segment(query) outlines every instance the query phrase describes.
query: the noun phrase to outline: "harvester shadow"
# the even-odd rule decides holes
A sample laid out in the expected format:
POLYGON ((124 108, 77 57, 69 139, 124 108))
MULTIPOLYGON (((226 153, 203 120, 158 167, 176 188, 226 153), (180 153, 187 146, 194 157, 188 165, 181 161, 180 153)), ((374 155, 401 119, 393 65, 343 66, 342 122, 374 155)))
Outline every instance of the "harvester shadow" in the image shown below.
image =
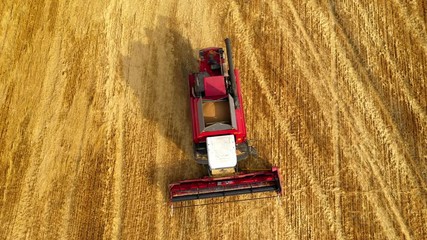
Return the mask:
MULTIPOLYGON (((126 83, 139 100, 143 118, 152 124, 156 125, 157 134, 163 143, 172 142, 174 146, 168 144, 161 146, 156 146, 157 142, 150 143, 155 151, 159 148, 165 149, 156 155, 156 152, 151 153, 157 160, 149 171, 153 173, 147 179, 152 185, 160 187, 165 199, 168 195, 168 183, 190 178, 196 178, 203 175, 203 168, 197 164, 193 159, 191 119, 189 104, 188 73, 197 70, 197 59, 189 41, 174 29, 164 27, 171 25, 171 19, 163 17, 155 28, 145 29, 146 38, 143 45, 142 41, 132 42, 129 47, 129 56, 122 56, 122 73, 126 83), (158 162, 160 158, 164 162, 158 162)), ((152 131, 143 134, 156 135, 152 131)), ((150 159, 140 159, 144 161, 150 159)))

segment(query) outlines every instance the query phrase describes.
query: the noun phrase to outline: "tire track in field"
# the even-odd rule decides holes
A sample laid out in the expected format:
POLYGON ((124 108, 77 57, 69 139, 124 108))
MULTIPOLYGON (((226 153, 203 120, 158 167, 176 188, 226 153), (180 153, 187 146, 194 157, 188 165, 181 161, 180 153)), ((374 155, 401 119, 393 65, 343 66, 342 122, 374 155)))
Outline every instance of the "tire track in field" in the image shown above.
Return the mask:
MULTIPOLYGON (((349 82, 349 83, 354 85, 353 89, 359 92, 358 96, 362 96, 366 101, 363 102, 361 107, 364 107, 371 110, 367 111, 366 112, 375 123, 376 128, 394 155, 399 156, 398 159, 405 159, 405 156, 411 156, 404 147, 403 153, 399 150, 399 146, 404 146, 402 139, 396 132, 397 127, 386 108, 378 93, 373 87, 368 80, 362 80, 362 79, 370 79, 369 74, 366 68, 360 65, 361 71, 361 77, 356 77, 359 75, 357 70, 349 58, 342 58, 346 60, 344 64, 351 70, 350 75, 355 76, 352 78, 361 80, 363 81, 349 82), (392 126, 392 131, 388 131, 387 123, 392 126), (372 96, 373 100, 370 101, 366 96, 372 96), (399 144, 397 145, 393 140, 397 140, 399 144), (375 93, 373 94, 367 94, 367 92, 375 93), (382 115, 387 119, 382 119, 382 115)), ((332 14, 338 30, 345 40, 348 46, 350 54, 353 56, 352 59, 356 59, 357 64, 362 65, 361 61, 357 56, 356 51, 350 42, 350 41, 348 36, 334 14, 332 14)), ((412 172, 404 160, 401 164, 404 164, 407 171, 412 172)), ((340 46, 341 53, 345 56, 345 46, 340 46)), ((427 189, 424 185, 423 189, 427 189)))
MULTIPOLYGON (((421 180, 422 178, 422 177, 418 172, 417 174, 416 170, 412 169, 407 166, 406 167, 406 168, 408 172, 412 172, 415 176, 418 176, 421 180), (413 172, 415 171, 415 173, 413 172)), ((400 135, 396 134, 398 135, 393 137, 400 140, 399 145, 401 146, 405 146, 402 141, 400 135)), ((424 189, 427 189, 427 188, 422 180, 419 181, 415 180, 415 182, 419 182, 421 186, 423 186, 424 189)), ((398 152, 399 147, 395 145, 393 145, 395 152, 398 152)), ((396 133, 396 128, 397 128, 392 120, 389 121, 393 124, 393 126, 396 133)), ((378 130, 383 129, 388 129, 383 126, 377 128, 378 130)), ((409 156, 409 153, 406 151, 405 150, 403 154, 409 156)), ((383 105, 384 112, 387 113, 389 113, 388 112, 383 105)), ((334 92, 334 97, 335 99, 339 99, 334 92)), ((390 139, 394 139, 391 137, 386 137, 386 138, 390 139)), ((346 52, 344 51, 340 52, 342 53, 346 52)), ((392 133, 388 134, 386 135, 388 136, 392 133)), ((403 155, 401 158, 404 159, 403 155)), ((407 162, 403 162, 404 164, 407 162)), ((412 178, 415 179, 417 178, 412 178)), ((390 145, 389 143, 388 145, 390 145)), ((335 33, 334 34, 335 36, 335 33)))
MULTIPOLYGON (((352 170, 357 179, 357 182, 364 191, 360 193, 367 193, 373 192, 366 188, 372 185, 369 181, 371 176, 366 173, 366 167, 362 166, 362 164, 367 165, 375 176, 380 174, 377 166, 371 161, 362 159, 378 158, 378 152, 376 148, 373 148, 362 141, 357 141, 360 139, 367 139, 372 136, 367 136, 368 132, 365 131, 359 132, 352 133, 355 135, 360 135, 362 136, 350 142, 344 139, 342 139, 344 145, 349 147, 343 147, 343 154, 348 153, 348 157, 352 159, 352 156, 360 156, 359 162, 354 162, 346 167, 351 170, 352 170), (351 151, 355 149, 356 147, 357 151, 351 151)), ((389 221, 392 218, 384 216, 389 216, 390 208, 394 215, 393 206, 389 206, 388 208, 382 204, 385 201, 375 194, 382 193, 387 201, 387 194, 390 195, 390 191, 383 181, 380 181, 380 191, 374 193, 369 197, 367 195, 367 199, 371 204, 373 206, 374 212, 379 222, 383 229, 383 232, 387 235, 389 239, 394 239, 398 236, 393 226, 393 222, 389 221)), ((357 128, 352 130, 359 129, 357 128)))
POLYGON ((331 26, 334 31, 331 31, 330 41, 331 43, 331 72, 330 81, 332 82, 331 86, 332 92, 336 93, 337 97, 333 99, 333 107, 331 112, 332 120, 332 129, 331 133, 332 137, 332 142, 334 151, 333 155, 334 161, 334 171, 335 185, 334 189, 335 199, 335 219, 338 231, 343 238, 344 232, 342 224, 342 204, 341 199, 342 195, 341 186, 341 180, 340 171, 341 167, 340 160, 340 148, 341 150, 340 141, 340 128, 339 115, 340 111, 339 90, 339 85, 337 77, 337 69, 336 44, 336 39, 333 35, 335 32, 335 25, 332 21, 331 26))
MULTIPOLYGON (((353 87, 352 89, 356 90, 358 96, 361 96, 362 106, 371 117, 372 121, 374 121, 380 135, 390 149, 395 154, 397 159, 405 159, 405 154, 400 152, 398 146, 394 143, 393 139, 398 139, 401 143, 401 138, 389 132, 386 124, 381 117, 381 110, 383 111, 386 116, 388 121, 392 126, 394 131, 397 128, 388 114, 387 110, 380 99, 378 94, 368 82, 366 88, 371 89, 370 93, 375 93, 373 102, 362 96, 367 96, 365 86, 359 82, 349 82, 353 87), (380 110, 375 109, 377 105, 380 109, 380 110)), ((407 238, 410 238, 410 232, 400 212, 396 202, 388 188, 385 187, 386 185, 379 168, 371 158, 367 158, 375 177, 381 186, 388 203, 402 231, 407 238)), ((352 58, 357 60, 360 65, 362 64, 358 58, 355 52, 354 46, 352 46, 343 28, 336 18, 335 13, 332 13, 333 19, 339 31, 339 34, 344 35, 344 38, 350 46, 349 51, 345 51, 339 47, 342 53, 348 52, 353 56, 352 58)), ((348 73, 354 76, 353 79, 359 79, 357 76, 357 71, 350 59, 344 58, 342 59, 347 60, 345 64, 349 69, 354 71, 348 73)), ((362 78, 369 78, 366 68, 362 68, 362 78)), ((396 161, 396 159, 391 158, 392 162, 396 161)), ((332 5, 329 10, 332 11, 333 7, 332 5)))
MULTIPOLYGON (((388 131, 387 125, 381 117, 380 111, 382 110, 385 114, 389 123, 390 123, 395 131, 396 127, 392 120, 391 120, 385 107, 379 98, 378 94, 373 90, 371 85, 368 82, 366 87, 371 90, 370 92, 377 94, 373 94, 374 100, 370 101, 365 96, 370 94, 366 94, 365 86, 359 82, 349 82, 350 85, 353 85, 352 89, 356 90, 358 96, 361 96, 360 100, 362 100, 362 106, 370 116, 372 121, 374 121, 380 135, 390 149, 397 159, 405 159, 404 154, 400 153, 398 145, 392 140, 395 139, 402 140, 388 131), (377 105, 381 110, 377 110, 375 105, 377 105)), ((394 199, 389 191, 385 191, 386 198, 402 230, 406 237, 410 236, 408 228, 400 213, 396 203, 394 199)), ((336 24, 337 28, 347 41, 350 45, 349 53, 354 56, 353 59, 358 59, 356 56, 354 47, 349 43, 348 38, 335 16, 333 19, 336 24)), ((385 182, 380 172, 371 160, 370 163, 373 169, 373 173, 382 186, 384 186, 385 182)), ((347 60, 344 64, 352 71, 348 73, 352 75, 354 79, 358 79, 356 70, 350 59, 344 58, 342 59, 347 60)), ((365 68, 362 68, 362 77, 369 78, 365 68)), ((342 49, 343 45, 338 48, 343 54, 347 52, 342 49)), ((397 160, 392 158, 392 163, 397 160)), ((357 63, 361 64, 360 59, 357 63)), ((405 166, 407 170, 409 166, 405 166)))
MULTIPOLYGON (((286 0, 285 3, 289 8, 296 22, 296 25, 300 30, 302 34, 304 39, 308 45, 311 53, 314 57, 317 63, 318 63, 317 67, 321 68, 321 71, 319 71, 319 74, 321 74, 326 78, 326 74, 321 73, 325 73, 329 72, 326 70, 325 64, 322 63, 326 62, 321 57, 321 56, 316 49, 320 50, 321 49, 316 47, 313 41, 309 36, 307 30, 307 29, 304 25, 301 18, 297 12, 295 6, 291 0, 286 0)), ((280 9, 280 8, 276 1, 271 1, 272 6, 273 5, 272 9, 280 9)), ((278 15, 279 16, 281 21, 283 22, 282 16, 278 15)))
MULTIPOLYGON (((386 110, 384 113, 388 119, 386 120, 381 119, 381 115, 375 108, 375 102, 371 102, 364 98, 363 105, 367 111, 366 112, 371 115, 371 119, 375 122, 379 134, 395 156, 395 158, 391 157, 392 162, 400 161, 408 174, 408 176, 414 179, 414 170, 417 177, 417 171, 409 167, 404 159, 409 155, 404 147, 403 153, 399 150, 399 146, 405 146, 403 143, 402 139, 396 132, 396 126, 386 110), (387 127, 386 121, 392 126, 392 131, 390 132, 387 127), (399 145, 395 141, 396 139, 399 145)), ((384 190, 385 196, 403 232, 407 238, 410 236, 410 232, 403 218, 395 200, 390 191, 385 187, 386 183, 378 167, 369 157, 368 159, 377 180, 384 190)), ((362 96, 366 95, 363 84, 356 82, 353 88, 357 91, 363 90, 358 95, 362 96)), ((338 23, 338 28, 345 37, 348 43, 349 43, 348 37, 342 27, 338 22, 336 18, 334 18, 335 22, 338 23)), ((378 105, 380 105, 380 109, 385 109, 385 107, 379 98, 378 94, 375 94, 374 97, 378 105)), ((363 72, 362 73, 364 78, 369 78, 366 68, 362 68, 363 72)), ((357 59, 353 45, 350 52, 357 59)), ((369 82, 367 84, 368 89, 373 89, 369 82)), ((354 67, 350 64, 351 68, 355 71, 354 67)), ((421 186, 424 185, 421 179, 421 186)), ((374 93, 374 90, 369 91, 374 93)), ((399 166, 396 162, 395 165, 399 166)))
POLYGON ((118 94, 120 86, 116 79, 119 76, 118 69, 113 66, 119 66, 118 60, 120 45, 118 45, 120 41, 116 41, 116 39, 121 39, 121 29, 118 29, 120 25, 113 24, 122 17, 122 6, 118 6, 116 2, 112 2, 108 6, 106 10, 105 26, 106 30, 106 38, 109 39, 106 43, 108 60, 108 77, 105 85, 105 95, 108 100, 104 110, 107 118, 106 122, 110 123, 107 128, 106 136, 108 136, 107 144, 109 155, 114 158, 114 164, 111 166, 112 170, 111 176, 112 180, 112 200, 107 197, 105 206, 109 206, 108 202, 112 202, 111 207, 111 214, 112 222, 110 223, 106 220, 105 225, 108 226, 105 234, 110 238, 117 239, 121 238, 121 234, 123 217, 123 181, 124 141, 124 116, 125 107, 123 106, 125 101, 122 94, 118 94))
MULTIPOLYGON (((311 90, 313 94, 320 104, 321 112, 326 113, 335 114, 335 110, 332 109, 328 106, 330 105, 334 106, 336 102, 340 102, 335 89, 331 89, 331 87, 322 80, 317 81, 313 81, 313 79, 318 79, 314 72, 309 70, 309 67, 297 61, 297 63, 306 79, 309 83, 311 90), (330 96, 333 96, 332 100, 330 100, 330 96)), ((303 35, 306 35, 305 39, 311 51, 310 51, 313 56, 316 56, 315 59, 320 59, 320 56, 315 49, 313 42, 308 36, 306 29, 303 25, 298 26, 303 35)), ((274 17, 280 21, 281 24, 286 22, 277 10, 275 10, 279 8, 275 1, 269 3, 272 4, 271 10, 274 17)), ((289 40, 295 37, 286 29, 280 28, 281 33, 286 35, 289 40)), ((300 54, 294 50, 299 48, 295 42, 291 42, 292 47, 291 51, 293 52, 296 57, 300 54)), ((321 71, 317 73, 324 79, 331 78, 331 75, 328 76, 321 71)), ((323 66, 323 64, 320 60, 316 60, 319 67, 323 66)), ((346 108, 339 107, 341 111, 346 111, 346 108)), ((300 19, 298 15, 293 17, 300 19)), ((336 72, 330 74, 336 75, 336 72)), ((286 76, 282 73, 283 77, 286 76)), ((335 81, 332 78, 331 81, 335 81)), ((292 9, 292 6, 289 8, 292 9)), ((323 72, 327 72, 326 70, 323 72)))
MULTIPOLYGON (((327 105, 334 105, 338 98, 336 92, 327 84, 322 80, 316 82, 312 80, 317 78, 314 71, 310 71, 308 67, 304 65, 299 65, 302 72, 305 76, 310 85, 312 91, 319 103, 326 103, 324 104, 319 104, 319 106, 322 110, 323 113, 329 113, 334 114, 334 110, 330 111, 332 110, 327 105), (329 99, 331 95, 334 96, 333 100, 329 99)), ((315 58, 317 62, 317 66, 323 70, 318 72, 321 78, 325 79, 332 78, 326 74, 328 72, 324 66, 324 62, 321 60, 321 56, 326 54, 319 54, 316 50, 314 43, 308 35, 306 27, 302 23, 302 21, 297 12, 294 5, 291 1, 287 0, 286 2, 297 24, 296 25, 303 35, 304 40, 305 40, 309 47, 310 52, 315 58)), ((276 1, 269 2, 273 5, 270 8, 275 18, 282 23, 286 22, 280 14, 276 9, 280 9, 276 1)), ((292 35, 285 29, 280 28, 282 34, 286 34, 287 38, 291 39, 295 36, 292 35)), ((300 54, 293 50, 299 47, 293 42, 290 43, 294 46, 293 47, 292 51, 296 57, 300 54)), ((320 47, 316 49, 320 51, 320 47)))
MULTIPOLYGON (((303 149, 299 145, 299 141, 286 129, 290 129, 290 120, 282 116, 276 106, 274 97, 271 94, 266 83, 265 78, 259 66, 258 61, 254 53, 251 51, 246 53, 252 66, 253 72, 263 94, 266 98, 272 113, 278 121, 279 127, 281 127, 286 138, 290 144, 289 144, 296 157, 301 160, 301 165, 298 165, 307 177, 313 190, 321 202, 324 209, 324 213, 326 214, 326 218, 329 222, 332 228, 335 229, 335 224, 333 211, 327 201, 327 197, 314 173, 314 168, 311 164, 307 162, 308 156, 305 154, 303 149)), ((243 26, 240 23, 244 22, 241 16, 238 8, 234 2, 230 3, 231 17, 235 23, 236 33, 238 36, 240 35, 241 42, 245 49, 254 49, 253 44, 247 40, 248 30, 243 26)), ((315 146, 315 144, 309 138, 309 146, 315 146)), ((314 156, 319 156, 318 151, 315 151, 314 156)))
MULTIPOLYGON (((390 212, 383 203, 383 199, 379 196, 377 192, 371 193, 368 188, 371 184, 369 183, 370 175, 366 174, 365 168, 361 166, 356 168, 356 166, 361 164, 354 163, 356 164, 351 164, 348 168, 353 172, 357 179, 357 182, 361 188, 363 192, 360 194, 364 194, 374 209, 374 213, 383 231, 382 231, 388 239, 398 239, 398 235, 394 226, 393 222, 391 221, 392 217, 389 214, 390 212)), ((349 157, 354 156, 361 155, 364 157, 370 157, 365 151, 361 150, 360 146, 354 145, 350 143, 350 146, 354 146, 358 149, 355 153, 350 151, 349 157)), ((344 151, 346 152, 347 147, 344 151)))
MULTIPOLYGON (((396 79, 398 85, 396 89, 402 90, 403 94, 401 94, 405 99, 405 100, 416 115, 422 122, 421 125, 427 125, 427 113, 416 99, 416 98, 408 85, 404 80, 405 78, 396 64, 396 59, 392 59, 390 55, 390 50, 387 45, 383 38, 379 35, 377 31, 369 31, 370 34, 367 35, 371 43, 380 43, 375 47, 379 48, 386 47, 383 52, 381 50, 382 55, 392 70, 393 74, 397 75, 396 79)), ((363 20, 363 26, 368 26, 369 21, 367 17, 371 15, 364 8, 360 8, 360 11, 356 11, 356 13, 361 13, 358 15, 359 19, 363 20)), ((382 21, 382 18, 379 18, 379 22, 380 20, 383 25, 386 25, 386 23, 382 21)), ((369 45, 368 43, 362 40, 365 45, 369 45)), ((391 40, 392 36, 388 35, 391 40)), ((386 34, 390 33, 387 30, 386 34)))
MULTIPOLYGON (((335 179, 336 185, 334 189, 335 195, 335 201, 337 206, 341 206, 340 176, 339 174, 340 170, 339 145, 339 129, 338 114, 342 107, 339 105, 336 77, 336 57, 333 55, 331 62, 332 69, 330 77, 334 87, 328 87, 322 80, 318 81, 322 84, 313 82, 312 79, 315 79, 313 71, 307 70, 309 69, 301 65, 301 69, 307 80, 310 84, 313 94, 319 102, 319 106, 322 112, 326 113, 330 112, 329 116, 332 116, 331 126, 332 130, 332 141, 334 152, 334 157, 335 161, 334 168, 335 179), (328 104, 322 104, 327 102, 327 95, 333 96, 332 101, 332 108, 328 108, 328 104)), ((286 1, 291 11, 299 29, 303 34, 305 40, 308 44, 312 55, 314 56, 319 66, 323 66, 320 56, 315 49, 313 41, 310 38, 292 2, 286 1)), ((334 223, 336 226, 336 232, 339 239, 345 239, 345 236, 341 220, 341 208, 339 207, 335 209, 334 223)), ((275 17, 281 22, 286 22, 276 10, 279 8, 276 2, 273 0, 271 9, 275 17)), ((318 73, 325 79, 329 77, 323 76, 326 68, 322 68, 323 70, 318 73)), ((285 30, 280 29, 283 33, 288 35, 288 39, 293 37, 285 30)), ((332 46, 332 52, 335 52, 335 48, 332 46)), ((294 45, 293 49, 297 49, 296 45, 292 43, 294 45)), ((314 146, 313 139, 310 145, 314 146)), ((297 56, 299 54, 293 53, 297 56)))
MULTIPOLYGON (((375 31, 370 31, 370 34, 367 35, 371 43, 379 43, 376 48, 387 47, 380 53, 385 53, 381 55, 383 55, 386 61, 392 70, 393 73, 397 75, 396 80, 397 85, 396 90, 401 90, 402 92, 401 96, 405 98, 405 102, 408 103, 411 109, 415 114, 420 121, 421 119, 421 125, 427 126, 427 114, 426 112, 417 100, 407 83, 408 82, 404 80, 405 78, 398 67, 397 68, 396 59, 391 59, 390 52, 391 50, 388 48, 386 43, 380 35, 375 31)), ((368 26, 368 18, 369 14, 364 8, 360 8, 361 10, 355 13, 360 13, 358 17, 363 20, 363 26, 368 26)), ((380 17, 379 20, 385 25, 385 24, 380 17)), ((365 46, 369 43, 364 42, 365 46)), ((419 173, 415 175, 421 176, 419 173)), ((427 189, 427 185, 423 187, 427 189)), ((389 35, 391 40, 393 38, 389 35)), ((414 163, 411 164, 415 167, 414 163)), ((388 34, 388 31, 385 33, 388 34)))
MULTIPOLYGON (((357 132, 356 134, 360 135, 360 138, 355 139, 355 141, 348 144, 351 147, 355 147, 359 149, 358 154, 349 154, 349 156, 361 155, 364 157, 360 159, 361 162, 365 161, 368 165, 374 177, 379 185, 380 185, 381 191, 384 195, 385 199, 388 204, 391 211, 394 215, 395 219, 399 225, 401 231, 402 231, 406 238, 410 239, 410 232, 406 223, 401 214, 393 196, 392 191, 388 186, 382 176, 380 167, 371 159, 378 159, 378 152, 376 148, 372 148, 366 141, 357 141, 360 139, 370 139, 367 131, 362 132, 357 132)), ((357 177, 361 187, 364 188, 367 186, 372 185, 368 182, 369 176, 361 177, 358 175, 364 175, 365 169, 361 167, 360 169, 354 172, 357 177)), ((386 232, 390 229, 390 225, 388 219, 383 217, 383 213, 379 214, 376 214, 380 222, 384 228, 384 232, 386 232)), ((378 198, 372 199, 368 198, 368 199, 374 207, 379 205, 376 202, 378 198)), ((343 147, 344 151, 349 148, 344 148, 343 147)))
MULTIPOLYGON (((308 75, 307 79, 315 96, 320 102, 318 103, 324 103, 326 98, 325 93, 336 96, 332 100, 332 111, 327 108, 328 104, 318 104, 324 113, 332 112, 330 114, 332 117, 332 142, 334 146, 334 155, 335 163, 334 167, 336 185, 333 191, 336 193, 335 201, 337 206, 341 206, 340 176, 339 175, 340 170, 339 157, 339 151, 338 120, 338 115, 340 107, 337 95, 336 71, 336 58, 332 56, 331 61, 332 68, 331 77, 331 81, 334 84, 332 94, 331 89, 320 81, 322 84, 314 83, 311 79, 315 79, 313 71, 305 70, 309 68, 301 66, 304 75, 308 75)), ((303 32, 304 38, 307 42, 312 53, 315 57, 320 67, 323 65, 318 54, 315 50, 314 45, 307 33, 306 29, 303 25, 301 20, 296 12, 295 8, 291 2, 289 7, 293 13, 294 17, 301 32, 303 32)), ((337 227, 337 234, 340 239, 345 239, 341 219, 341 208, 335 208, 335 224, 337 227)), ((276 2, 271 2, 272 6, 271 9, 277 19, 284 23, 283 18, 274 10, 279 8, 278 7, 276 2)), ((293 49, 297 49, 297 46, 294 45, 293 49)), ((288 34, 288 38, 293 37, 288 34)), ((318 74, 323 75, 323 71, 318 74)), ((314 141, 310 144, 314 146, 314 141)), ((281 30, 285 33, 288 31, 281 30)), ((334 48, 331 52, 335 52, 334 48)))
MULTIPOLYGON (((322 109, 323 113, 331 112, 331 116, 335 113, 326 106, 330 105, 334 105, 337 97, 332 101, 328 100, 328 96, 333 95, 337 95, 333 88, 332 90, 329 85, 324 83, 324 81, 320 80, 317 83, 311 80, 316 78, 314 71, 309 71, 307 67, 303 66, 301 69, 304 75, 309 76, 307 79, 310 84, 311 89, 318 100, 319 103, 328 103, 326 104, 318 104, 322 109), (319 87, 319 82, 320 84, 320 90, 319 87)), ((327 75, 328 70, 326 70, 324 62, 326 62, 321 59, 321 55, 326 55, 322 53, 319 54, 320 48, 316 48, 314 43, 312 39, 308 35, 307 29, 304 25, 292 1, 287 0, 285 2, 291 11, 292 15, 296 21, 296 25, 301 32, 305 41, 308 45, 312 56, 314 56, 318 67, 322 69, 322 70, 318 72, 320 78, 327 79, 331 77, 327 75)), ((286 22, 280 14, 279 12, 275 11, 275 9, 281 9, 275 0, 270 3, 273 5, 271 9, 273 13, 277 18, 281 22, 286 22)), ((287 35, 289 39, 294 38, 286 30, 280 29, 283 33, 287 35)), ((293 49, 299 49, 293 41, 291 44, 295 46, 293 49)), ((295 56, 298 56, 299 54, 295 52, 295 56)))
MULTIPOLYGON (((389 123, 393 125, 393 130, 396 131, 396 127, 397 128, 388 113, 389 113, 380 99, 376 91, 373 90, 369 92, 373 92, 377 94, 373 95, 376 97, 376 102, 378 102, 380 106, 378 107, 387 115, 388 121, 389 123)), ((345 60, 346 60, 347 64, 349 67, 349 69, 353 69, 354 72, 352 74, 354 79, 359 79, 357 76, 357 72, 355 68, 351 63, 351 60, 345 57, 341 58, 345 60)), ((380 130, 383 129, 388 129, 386 128, 385 128, 385 124, 381 119, 381 114, 377 113, 376 116, 372 116, 372 120, 380 119, 376 121, 382 123, 380 128, 376 128, 380 130)), ((340 50, 340 54, 342 54, 342 56, 345 56, 346 51, 344 51, 339 41, 337 41, 339 45, 338 49, 340 50)), ((341 30, 342 33, 343 31, 342 26, 337 21, 335 17, 334 19, 335 24, 336 22, 337 29, 341 30)), ((334 31, 330 29, 328 25, 323 24, 321 27, 326 28, 327 32, 332 32, 334 31)), ((392 147, 394 152, 399 153, 398 147, 393 145, 392 147)), ((365 68, 363 68, 364 72, 363 77, 368 78, 369 78, 365 68)), ((318 14, 322 16, 321 17, 322 19, 326 19, 328 18, 323 15, 323 13, 319 11, 318 14)), ((400 136, 395 136, 396 138, 400 140, 399 144, 403 146, 402 141, 400 136)), ((351 48, 351 52, 354 57, 355 55, 355 51, 352 45, 351 48)), ((369 82, 366 84, 370 90, 371 89, 373 88, 369 82)), ((362 84, 357 84, 362 87, 357 88, 353 88, 357 90, 360 89, 364 89, 362 84)), ((313 45, 313 43, 308 37, 308 43, 309 45, 313 45)), ((375 109, 374 103, 371 103, 372 109, 375 109)), ((315 9, 320 7, 316 4, 314 4, 315 9)), ((386 135, 389 136, 392 134, 387 131, 386 135)), ((346 35, 345 38, 346 39, 348 44, 350 44, 346 35)), ((360 96, 364 96, 368 94, 359 94, 360 96)), ((360 60, 358 60, 358 63, 361 64, 360 60)), ((368 111, 371 115, 374 114, 368 111)), ((386 138, 391 139, 391 136, 386 138)), ((395 154, 397 155, 401 155, 402 157, 402 154, 395 154)), ((335 15, 330 15, 333 16, 335 15)))
POLYGON ((401 21, 406 25, 406 29, 410 31, 415 29, 416 30, 412 32, 419 44, 423 49, 424 51, 424 55, 427 55, 427 30, 425 25, 422 24, 423 20, 420 20, 418 15, 414 14, 410 16, 409 11, 407 5, 402 3, 401 0, 393 0, 394 4, 398 6, 396 8, 401 21))
MULTIPOLYGON (((405 102, 408 103, 411 109, 417 117, 417 119, 421 121, 421 125, 427 126, 427 115, 423 109, 415 98, 412 93, 409 89, 408 84, 404 81, 405 77, 401 73, 396 65, 396 61, 391 58, 389 49, 385 49, 384 53, 385 60, 390 66, 392 70, 397 76, 397 81, 398 87, 395 89, 400 89, 404 94, 399 94, 405 98, 405 102)), ((407 157, 410 165, 406 170, 415 176, 413 181, 415 182, 424 189, 423 194, 426 194, 427 189, 427 185, 423 179, 422 173, 417 170, 417 164, 412 157, 407 157)), ((382 38, 378 35, 376 31, 371 31, 369 36, 372 42, 380 42, 380 46, 387 46, 382 38)), ((395 130, 397 136, 399 146, 405 146, 401 136, 397 130, 395 130)), ((365 10, 362 12, 366 14, 361 14, 358 19, 362 19, 367 23, 367 19, 363 16, 368 16, 365 10)), ((411 156, 407 150, 403 152, 408 156, 411 156)), ((426 203, 424 200, 424 204, 426 207, 426 203)))
MULTIPOLYGON (((395 213, 398 221, 401 225, 404 233, 405 232, 408 233, 407 228, 398 210, 397 209, 396 204, 394 200, 391 196, 390 192, 388 192, 387 194, 386 192, 387 199, 392 206, 395 206, 391 209, 395 210, 393 212, 395 213)), ((384 186, 385 185, 380 173, 379 172, 378 167, 377 169, 374 165, 373 168, 373 172, 379 180, 382 186, 384 186)), ((353 120, 358 123, 358 129, 364 129, 363 125, 359 122, 354 119, 353 120)), ((333 95, 335 100, 337 101, 338 98, 335 91, 332 95, 333 95)), ((384 187, 381 189, 385 189, 384 187)), ((373 203, 373 201, 370 202, 373 203)), ((360 119, 362 118, 357 118, 360 119)))
POLYGON ((384 206, 384 199, 377 195, 380 193, 386 195, 383 190, 388 188, 380 184, 380 191, 371 193, 371 191, 367 188, 372 185, 368 180, 372 177, 366 173, 366 167, 371 167, 371 172, 378 170, 374 165, 373 167, 372 161, 363 161, 363 159, 368 159, 372 156, 376 157, 377 153, 376 149, 373 149, 359 142, 349 142, 344 140, 344 144, 350 147, 343 148, 344 154, 348 152, 349 159, 355 156, 360 156, 359 162, 354 162, 347 167, 353 172, 357 179, 357 182, 361 188, 363 192, 362 193, 366 195, 368 200, 371 204, 373 206, 374 212, 383 230, 383 233, 390 239, 397 239, 398 235, 394 226, 393 222, 391 221, 392 217, 390 214, 390 207, 384 206), (352 151, 352 149, 357 149, 357 151, 352 151))

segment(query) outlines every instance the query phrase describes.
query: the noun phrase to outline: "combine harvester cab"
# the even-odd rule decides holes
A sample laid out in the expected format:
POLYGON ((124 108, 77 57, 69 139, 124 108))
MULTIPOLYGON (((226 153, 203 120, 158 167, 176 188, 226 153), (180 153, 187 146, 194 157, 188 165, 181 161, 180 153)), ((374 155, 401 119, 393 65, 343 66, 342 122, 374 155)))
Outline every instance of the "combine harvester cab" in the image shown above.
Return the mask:
POLYGON ((282 194, 281 176, 278 168, 274 167, 270 170, 251 172, 252 171, 240 172, 237 166, 238 162, 247 159, 254 150, 248 144, 246 137, 246 130, 239 75, 238 70, 234 68, 233 64, 230 39, 225 39, 229 71, 227 73, 224 68, 223 48, 203 48, 199 53, 199 72, 189 75, 190 101, 192 116, 194 152, 196 162, 203 165, 207 166, 209 175, 204 178, 180 181, 169 185, 170 203, 175 202, 253 193, 272 191, 282 194))

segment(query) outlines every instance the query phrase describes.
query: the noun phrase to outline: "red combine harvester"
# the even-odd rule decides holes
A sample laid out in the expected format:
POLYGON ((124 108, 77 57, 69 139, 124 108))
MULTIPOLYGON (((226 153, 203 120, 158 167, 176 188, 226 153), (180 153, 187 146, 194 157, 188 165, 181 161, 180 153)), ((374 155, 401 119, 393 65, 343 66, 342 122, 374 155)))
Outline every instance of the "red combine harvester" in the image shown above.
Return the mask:
POLYGON ((261 192, 273 191, 282 194, 281 178, 278 167, 274 167, 270 170, 253 172, 249 171, 243 172, 238 171, 238 162, 247 158, 256 151, 247 142, 246 130, 239 74, 238 70, 234 68, 233 64, 230 39, 225 39, 229 69, 227 74, 224 68, 223 48, 214 47, 202 49, 199 53, 199 72, 189 75, 190 97, 195 158, 196 162, 206 166, 210 175, 200 179, 185 180, 169 185, 170 203, 174 202, 261 192))

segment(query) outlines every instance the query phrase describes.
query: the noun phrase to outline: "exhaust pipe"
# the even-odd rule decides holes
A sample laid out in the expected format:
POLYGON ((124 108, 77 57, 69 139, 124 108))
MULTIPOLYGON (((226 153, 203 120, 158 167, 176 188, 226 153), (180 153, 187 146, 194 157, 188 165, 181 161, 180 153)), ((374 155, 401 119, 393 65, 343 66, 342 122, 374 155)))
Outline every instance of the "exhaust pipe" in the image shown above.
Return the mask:
POLYGON ((227 57, 229 68, 229 75, 231 83, 232 92, 232 96, 234 100, 234 104, 236 109, 240 108, 240 106, 237 93, 236 81, 234 71, 234 66, 233 62, 231 46, 231 42, 229 38, 226 38, 225 41, 227 53, 227 57))

